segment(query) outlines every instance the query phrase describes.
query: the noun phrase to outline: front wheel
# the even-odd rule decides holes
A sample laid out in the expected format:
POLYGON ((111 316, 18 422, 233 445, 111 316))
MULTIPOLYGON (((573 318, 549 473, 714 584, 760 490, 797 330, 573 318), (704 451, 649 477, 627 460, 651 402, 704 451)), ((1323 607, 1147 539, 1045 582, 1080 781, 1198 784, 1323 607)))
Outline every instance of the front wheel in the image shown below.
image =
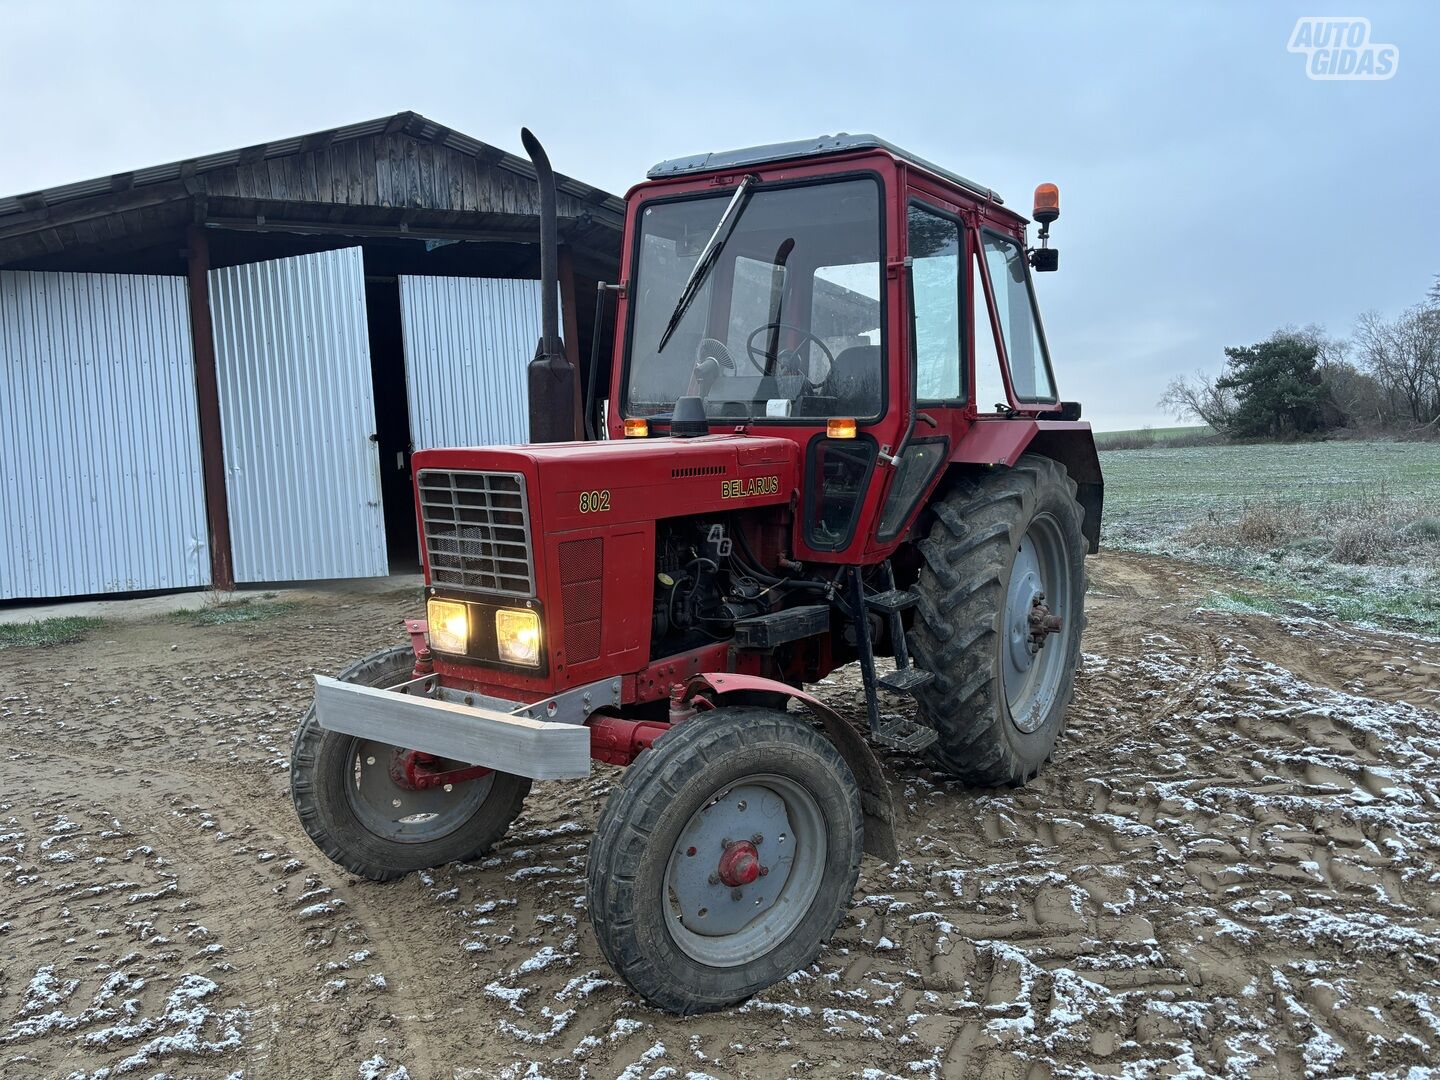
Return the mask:
MULTIPOLYGON (((472 858, 487 851, 506 831, 519 814, 531 784, 527 778, 497 772, 443 787, 419 788, 408 782, 403 764, 407 749, 320 728, 312 705, 296 732, 291 765, 291 792, 302 826, 320 850, 335 863, 356 874, 377 881, 392 880, 411 872, 472 858)), ((415 658, 409 646, 396 646, 356 662, 338 677, 343 681, 380 688, 404 684, 411 676, 415 658)), ((465 763, 432 758, 432 767, 445 771, 466 768, 465 763)))
POLYGON ((798 718, 764 709, 724 706, 690 719, 668 732, 630 766, 603 809, 590 848, 587 873, 592 924, 603 955, 632 988, 657 1007, 685 1015, 717 1009, 742 1000, 811 963, 833 933, 851 899, 862 855, 863 825, 857 785, 845 760, 819 732, 798 718))

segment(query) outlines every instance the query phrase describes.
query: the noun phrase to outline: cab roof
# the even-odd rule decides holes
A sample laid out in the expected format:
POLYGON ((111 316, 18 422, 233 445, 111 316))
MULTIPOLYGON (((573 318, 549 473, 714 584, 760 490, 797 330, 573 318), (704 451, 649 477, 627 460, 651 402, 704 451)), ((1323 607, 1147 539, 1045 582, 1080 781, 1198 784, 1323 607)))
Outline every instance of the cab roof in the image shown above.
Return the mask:
POLYGON ((670 159, 657 163, 647 173, 647 178, 652 180, 818 156, 877 149, 950 181, 974 194, 998 204, 1004 204, 1001 196, 991 189, 902 149, 890 142, 872 134, 839 134, 670 159))

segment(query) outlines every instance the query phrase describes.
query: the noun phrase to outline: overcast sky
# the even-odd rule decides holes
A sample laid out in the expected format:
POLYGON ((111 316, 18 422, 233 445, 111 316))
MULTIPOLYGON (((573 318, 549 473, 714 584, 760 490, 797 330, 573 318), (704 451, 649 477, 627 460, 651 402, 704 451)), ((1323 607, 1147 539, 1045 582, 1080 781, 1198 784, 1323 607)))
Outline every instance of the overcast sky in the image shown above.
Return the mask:
POLYGON ((1440 5, 1429 3, 1042 4, 890 3, 551 4, 327 3, 22 3, 0 0, 0 194, 11 194, 321 129, 408 109, 518 154, 521 124, 539 134, 558 170, 621 195, 662 158, 839 131, 872 132, 995 188, 1024 211, 1037 181, 1059 183, 1064 214, 1053 230, 1062 271, 1039 278, 1040 297, 1063 397, 1079 399, 1100 430, 1169 422, 1154 404, 1171 375, 1220 364, 1224 345, 1254 342, 1282 324, 1318 322, 1343 335, 1361 310, 1398 311, 1422 298, 1440 267, 1440 73, 1440 5), (1399 47, 1396 77, 1384 82, 1313 82, 1304 75, 1305 58, 1286 51, 1297 17, 1341 9, 1371 19, 1372 39, 1399 47))

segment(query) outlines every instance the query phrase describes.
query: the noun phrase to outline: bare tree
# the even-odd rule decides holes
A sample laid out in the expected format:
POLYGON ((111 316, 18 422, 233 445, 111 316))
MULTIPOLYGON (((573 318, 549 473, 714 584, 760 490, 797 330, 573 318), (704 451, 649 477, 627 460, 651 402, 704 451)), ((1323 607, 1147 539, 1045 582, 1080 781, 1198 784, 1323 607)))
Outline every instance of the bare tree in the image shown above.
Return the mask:
POLYGON ((1356 322, 1356 343, 1362 364, 1390 397, 1396 417, 1423 426, 1440 421, 1440 310, 1421 305, 1410 309, 1391 322, 1372 311, 1362 314, 1356 322))
POLYGON ((1315 348, 1317 364, 1322 367, 1329 363, 1347 360, 1352 344, 1345 339, 1331 337, 1323 325, 1312 323, 1300 328, 1290 324, 1276 330, 1272 335, 1270 341, 1281 341, 1289 338, 1315 348))
POLYGON ((1427 307, 1419 310, 1416 317, 1420 325, 1419 334, 1423 340, 1423 348, 1428 358, 1428 382, 1430 397, 1428 411, 1430 418, 1426 426, 1440 426, 1440 307, 1427 307))
POLYGON ((1327 425, 1372 428, 1385 427, 1394 422, 1394 416, 1387 406, 1387 394, 1372 375, 1360 369, 1351 359, 1355 346, 1351 340, 1330 336, 1322 325, 1311 323, 1299 329, 1289 325, 1276 332, 1275 338, 1294 338, 1315 348, 1317 367, 1329 399, 1327 425))
POLYGON ((1376 429, 1391 426, 1394 418, 1389 396, 1374 377, 1348 360, 1339 359, 1326 362, 1321 369, 1322 379, 1341 425, 1353 428, 1376 429))
POLYGON ((1192 377, 1178 376, 1171 380, 1158 402, 1158 406, 1179 420, 1198 419, 1218 432, 1224 432, 1236 407, 1232 390, 1218 388, 1216 380, 1198 371, 1192 377))

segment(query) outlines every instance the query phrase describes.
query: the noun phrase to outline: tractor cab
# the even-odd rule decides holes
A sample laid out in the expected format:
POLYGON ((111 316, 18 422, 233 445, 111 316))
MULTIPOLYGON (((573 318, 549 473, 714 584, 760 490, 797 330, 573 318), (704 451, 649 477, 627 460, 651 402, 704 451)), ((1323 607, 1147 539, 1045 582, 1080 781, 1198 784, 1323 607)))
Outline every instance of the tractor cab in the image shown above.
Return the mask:
MULTIPOLYGON (((930 481, 981 420, 1056 418, 1062 412, 1031 277, 1031 268, 1054 269, 1055 249, 1026 247, 1026 219, 1005 207, 998 193, 872 136, 845 135, 661 162, 628 195, 627 235, 609 418, 611 438, 742 432, 796 440, 805 460, 810 512, 797 543, 815 560, 844 561, 892 543, 910 521, 930 481)), ((1044 184, 1037 194, 1037 217, 1047 227, 1058 214, 1058 192, 1044 184)))

